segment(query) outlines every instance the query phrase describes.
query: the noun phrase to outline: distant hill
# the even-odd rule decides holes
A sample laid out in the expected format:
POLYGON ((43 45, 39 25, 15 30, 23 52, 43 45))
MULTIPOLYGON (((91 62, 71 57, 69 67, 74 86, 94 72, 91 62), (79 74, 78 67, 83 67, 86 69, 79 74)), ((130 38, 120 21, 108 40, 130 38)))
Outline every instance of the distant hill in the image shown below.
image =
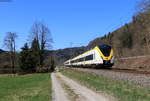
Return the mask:
POLYGON ((75 47, 71 48, 68 48, 55 50, 51 51, 47 51, 45 55, 48 56, 53 53, 53 54, 58 65, 64 64, 63 63, 63 62, 78 55, 81 54, 87 50, 87 48, 85 47, 75 47))
POLYGON ((5 51, 1 49, 0 48, 0 53, 3 53, 5 51))

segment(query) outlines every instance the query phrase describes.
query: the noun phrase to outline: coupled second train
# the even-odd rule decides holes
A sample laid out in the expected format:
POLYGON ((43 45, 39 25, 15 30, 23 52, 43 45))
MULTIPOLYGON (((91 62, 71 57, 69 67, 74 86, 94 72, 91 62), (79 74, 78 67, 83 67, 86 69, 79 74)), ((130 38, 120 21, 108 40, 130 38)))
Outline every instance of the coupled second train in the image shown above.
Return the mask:
POLYGON ((94 48, 80 55, 66 61, 64 63, 65 66, 78 67, 99 67, 97 68, 104 67, 112 67, 114 64, 115 57, 114 55, 114 51, 111 45, 105 44, 102 44, 98 45, 94 48))

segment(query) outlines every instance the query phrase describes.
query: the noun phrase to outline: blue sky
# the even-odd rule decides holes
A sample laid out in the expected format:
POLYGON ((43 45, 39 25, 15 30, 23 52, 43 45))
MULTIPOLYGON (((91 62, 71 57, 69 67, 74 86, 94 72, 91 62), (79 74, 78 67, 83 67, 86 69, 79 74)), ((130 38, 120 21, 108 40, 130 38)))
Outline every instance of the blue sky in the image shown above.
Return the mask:
POLYGON ((60 49, 70 47, 83 46, 88 44, 89 42, 97 37, 103 36, 103 35, 113 31, 126 23, 130 22, 132 19, 132 17, 135 13, 135 6, 138 4, 136 3, 140 0, 14 0, 11 2, 0 2, 0 48, 3 48, 3 40, 6 32, 10 31, 15 32, 18 34, 17 45, 17 50, 19 50, 27 40, 29 35, 30 29, 32 25, 35 21, 42 21, 48 25, 51 31, 54 42, 53 45, 53 49, 60 49))

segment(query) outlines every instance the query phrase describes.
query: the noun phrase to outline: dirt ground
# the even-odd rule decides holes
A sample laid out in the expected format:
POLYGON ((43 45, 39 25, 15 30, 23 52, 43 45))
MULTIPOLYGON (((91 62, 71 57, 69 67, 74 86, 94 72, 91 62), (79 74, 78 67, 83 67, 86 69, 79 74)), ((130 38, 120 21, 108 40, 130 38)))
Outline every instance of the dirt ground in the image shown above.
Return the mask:
POLYGON ((95 92, 88 88, 83 86, 84 85, 81 85, 75 81, 65 76, 60 73, 52 73, 51 77, 52 77, 53 93, 53 101, 116 101, 116 99, 113 99, 115 98, 108 96, 110 95, 106 95, 95 92))
POLYGON ((53 96, 52 94, 53 98, 53 100, 51 101, 71 101, 67 98, 67 94, 64 90, 60 82, 56 76, 57 74, 56 73, 53 73, 51 74, 52 82, 53 96))
POLYGON ((140 71, 150 71, 150 64, 149 59, 150 61, 150 56, 146 57, 138 58, 135 59, 131 59, 117 60, 115 63, 114 69, 115 68, 128 69, 132 69, 140 71))

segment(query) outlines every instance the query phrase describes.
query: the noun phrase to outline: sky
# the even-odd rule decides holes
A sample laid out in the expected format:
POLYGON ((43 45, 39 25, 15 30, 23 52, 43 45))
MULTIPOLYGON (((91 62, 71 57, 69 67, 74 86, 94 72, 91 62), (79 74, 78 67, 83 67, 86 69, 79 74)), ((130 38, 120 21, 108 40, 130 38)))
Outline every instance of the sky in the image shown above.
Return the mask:
POLYGON ((89 42, 98 37, 100 37, 108 33, 108 32, 112 32, 126 23, 128 23, 132 21, 132 16, 135 14, 136 10, 136 6, 139 1, 140 0, 13 0, 10 2, 1 2, 6 0, 0 0, 0 48, 4 49, 3 41, 6 34, 6 32, 16 32, 18 36, 17 41, 17 50, 21 50, 20 49, 24 44, 24 43, 28 42, 30 31, 32 26, 35 21, 41 21, 45 23, 49 28, 51 32, 54 43, 53 44, 53 49, 61 49, 71 47, 75 47, 84 46, 88 45, 89 42))

